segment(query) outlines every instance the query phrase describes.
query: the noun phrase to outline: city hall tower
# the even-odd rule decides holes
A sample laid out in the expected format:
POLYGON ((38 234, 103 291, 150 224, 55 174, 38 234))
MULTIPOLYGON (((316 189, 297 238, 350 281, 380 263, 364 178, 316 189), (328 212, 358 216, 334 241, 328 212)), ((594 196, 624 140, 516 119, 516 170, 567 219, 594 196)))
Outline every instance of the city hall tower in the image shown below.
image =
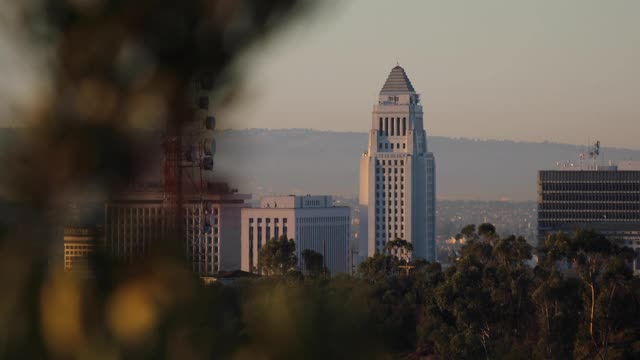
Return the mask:
POLYGON ((360 221, 358 239, 358 255, 357 262, 384 250, 385 244, 398 238, 406 240, 413 245, 412 258, 435 261, 435 160, 433 154, 428 152, 427 139, 423 122, 423 109, 420 99, 403 68, 398 65, 393 68, 379 94, 378 103, 373 106, 371 128, 369 132, 368 149, 360 158, 360 184, 359 199, 360 221))

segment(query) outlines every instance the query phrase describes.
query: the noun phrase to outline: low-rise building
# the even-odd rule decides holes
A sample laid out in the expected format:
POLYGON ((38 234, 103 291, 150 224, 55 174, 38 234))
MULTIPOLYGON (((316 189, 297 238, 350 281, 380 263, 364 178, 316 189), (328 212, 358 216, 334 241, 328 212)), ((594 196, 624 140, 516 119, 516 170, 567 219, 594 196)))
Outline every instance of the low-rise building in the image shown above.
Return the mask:
POLYGON ((331 196, 290 196, 263 197, 259 208, 242 208, 241 236, 242 250, 242 260, 241 269, 245 271, 258 272, 258 255, 262 245, 272 238, 277 238, 283 234, 295 242, 299 265, 301 265, 303 251, 309 249, 322 254, 326 268, 334 275, 338 273, 348 273, 350 269, 350 256, 349 252, 350 234, 350 208, 333 206, 331 196))
POLYGON ((73 227, 64 227, 64 268, 65 272, 71 272, 83 276, 87 276, 91 273, 90 266, 90 259, 95 252, 101 237, 100 227, 92 226, 77 226, 73 227))

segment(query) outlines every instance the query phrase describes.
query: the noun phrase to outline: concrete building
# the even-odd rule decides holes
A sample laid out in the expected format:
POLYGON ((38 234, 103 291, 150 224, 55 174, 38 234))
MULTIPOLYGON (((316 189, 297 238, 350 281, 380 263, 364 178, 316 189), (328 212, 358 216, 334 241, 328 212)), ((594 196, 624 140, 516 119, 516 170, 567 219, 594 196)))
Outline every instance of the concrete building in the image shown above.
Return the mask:
POLYGON ((64 227, 64 268, 65 272, 70 272, 84 276, 89 276, 91 272, 89 266, 90 262, 90 258, 95 251, 100 242, 101 236, 100 227, 90 226, 84 226, 80 227, 64 227))
MULTIPOLYGON (((183 202, 183 213, 185 237, 185 252, 192 264, 194 272, 203 275, 212 275, 222 271, 236 270, 240 268, 240 223, 241 209, 247 206, 245 202, 251 196, 236 193, 228 189, 196 196, 185 195, 183 202)), ((165 203, 165 196, 159 187, 138 188, 133 191, 118 194, 105 205, 104 241, 107 251, 118 258, 130 262, 137 258, 146 254, 153 241, 168 233, 168 209, 165 203)))
POLYGON ((542 241, 548 233, 560 231, 572 232, 579 228, 597 230, 609 238, 634 249, 639 256, 634 265, 634 271, 640 270, 640 161, 625 161, 614 165, 578 164, 562 164, 557 169, 540 171, 538 175, 538 240, 542 241))
POLYGON ((360 223, 358 255, 358 262, 381 251, 387 242, 398 238, 406 240, 413 245, 413 258, 418 258, 435 261, 435 160, 433 154, 428 151, 426 134, 423 125, 423 110, 420 99, 402 67, 396 66, 392 70, 380 92, 378 102, 373 108, 371 127, 367 152, 362 154, 360 162, 360 184, 359 203, 360 223))
POLYGON ((346 207, 338 207, 332 206, 332 198, 328 196, 291 196, 266 197, 262 199, 260 208, 242 208, 242 270, 256 272, 258 265, 258 254, 263 244, 270 239, 285 234, 296 243, 296 253, 300 263, 302 250, 310 249, 324 255, 325 265, 332 274, 350 272, 349 244, 350 240, 350 209, 346 207))

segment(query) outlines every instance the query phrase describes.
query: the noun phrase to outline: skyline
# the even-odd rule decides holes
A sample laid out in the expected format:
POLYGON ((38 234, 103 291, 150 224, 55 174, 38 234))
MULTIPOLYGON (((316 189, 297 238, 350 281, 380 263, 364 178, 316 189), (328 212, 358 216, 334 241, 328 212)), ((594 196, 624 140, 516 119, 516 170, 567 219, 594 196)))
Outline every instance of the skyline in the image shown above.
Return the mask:
POLYGON ((369 105, 382 85, 381 77, 397 63, 404 67, 415 85, 420 88, 425 108, 425 124, 429 129, 428 135, 538 142, 545 141, 583 145, 597 138, 606 146, 638 149, 634 136, 640 129, 639 114, 633 94, 640 92, 640 71, 635 66, 640 58, 640 49, 633 45, 640 41, 640 24, 635 24, 633 15, 640 9, 640 3, 621 1, 601 9, 597 1, 571 1, 558 4, 548 1, 524 5, 495 0, 478 4, 419 2, 406 1, 397 3, 356 0, 322 8, 314 14, 298 19, 266 45, 251 51, 245 60, 251 66, 246 75, 245 98, 219 116, 223 128, 307 128, 326 130, 366 132, 371 116, 369 105), (391 25, 385 19, 405 19, 391 25), (408 41, 392 41, 402 37, 408 41))

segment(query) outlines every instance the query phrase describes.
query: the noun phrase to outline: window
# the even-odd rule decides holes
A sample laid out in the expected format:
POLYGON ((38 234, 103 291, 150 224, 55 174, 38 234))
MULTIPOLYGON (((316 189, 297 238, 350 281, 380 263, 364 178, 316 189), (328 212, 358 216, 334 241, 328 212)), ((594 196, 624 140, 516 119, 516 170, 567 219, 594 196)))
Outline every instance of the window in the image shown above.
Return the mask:
POLYGON ((390 123, 391 130, 390 132, 392 137, 393 135, 394 137, 395 133, 394 118, 393 117, 389 120, 391 120, 391 125, 390 123))

